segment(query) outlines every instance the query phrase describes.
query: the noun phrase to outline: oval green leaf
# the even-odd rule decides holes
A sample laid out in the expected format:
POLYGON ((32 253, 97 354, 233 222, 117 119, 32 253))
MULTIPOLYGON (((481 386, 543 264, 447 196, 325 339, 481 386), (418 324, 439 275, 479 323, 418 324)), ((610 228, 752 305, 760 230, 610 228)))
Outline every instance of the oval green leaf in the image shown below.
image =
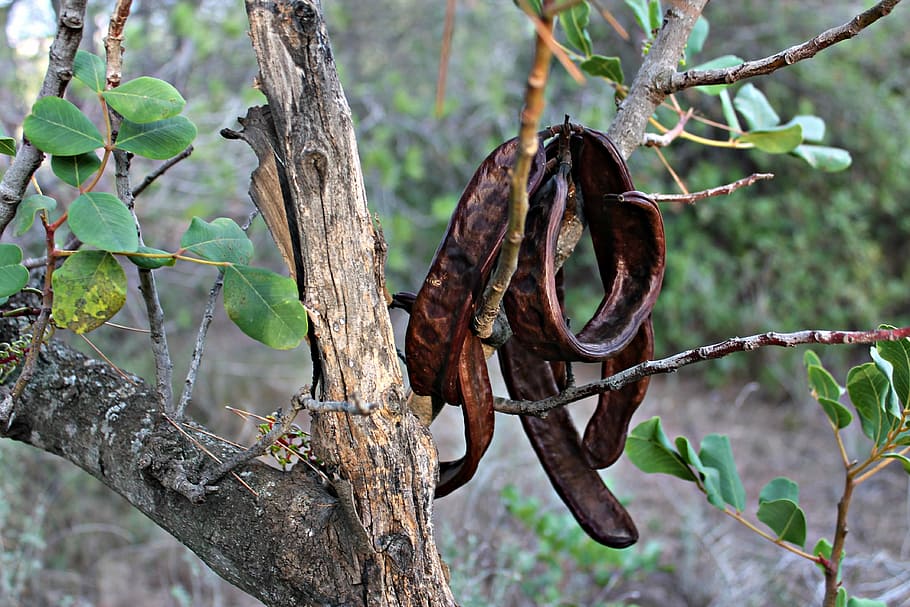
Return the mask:
MULTIPOLYGON (((905 407, 910 406, 910 339, 905 338, 895 341, 887 341, 877 342, 876 348, 881 357, 891 363, 893 367, 893 385, 899 398, 905 407)), ((893 327, 882 326, 886 329, 893 327)))
POLYGON ((860 419, 864 434, 878 445, 883 444, 892 425, 895 420, 884 412, 884 407, 889 389, 888 380, 875 364, 871 362, 851 368, 847 376, 847 391, 860 419))
POLYGON ((835 428, 842 429, 852 423, 853 417, 849 410, 837 400, 821 397, 817 399, 820 405, 835 428))
POLYGON ((670 442, 664 433, 659 416, 641 423, 631 431, 626 441, 625 452, 631 462, 642 471, 648 473, 661 473, 668 474, 687 481, 696 482, 696 477, 670 442))
POLYGON ((592 44, 590 36, 587 29, 589 23, 590 7, 587 2, 583 1, 560 13, 559 16, 562 27, 565 32, 568 43, 580 52, 584 56, 589 58, 592 54, 592 44))
POLYGON ((814 399, 824 398, 836 400, 844 393, 844 388, 842 388, 828 371, 819 365, 811 364, 807 369, 808 380, 812 393, 814 399))
POLYGON ((74 77, 95 92, 100 92, 104 91, 106 84, 106 68, 104 60, 100 57, 92 53, 82 50, 78 50, 74 62, 74 77))
POLYGON ((797 115, 783 126, 789 126, 795 124, 801 125, 804 141, 819 142, 824 138, 826 127, 824 120, 819 117, 812 115, 797 115))
POLYGON ((116 196, 108 193, 90 192, 81 195, 73 202, 68 211, 68 222, 73 234, 83 242, 106 251, 119 252, 132 252, 137 250, 139 243, 135 221, 129 211, 116 196))
POLYGON ((225 267, 224 276, 224 306, 230 319, 248 336, 270 347, 277 349, 290 349, 296 347, 306 336, 308 326, 306 310, 298 299, 297 285, 294 280, 264 269, 236 264, 225 267))
POLYGON ((18 292, 26 285, 29 276, 28 271, 21 263, 22 259, 22 251, 17 245, 5 244, 0 244, 0 297, 4 298, 12 295, 18 292))
POLYGON ((27 232, 34 223, 35 215, 42 210, 52 210, 56 208, 57 203, 55 199, 45 196, 36 194, 29 196, 22 200, 17 209, 11 226, 15 236, 21 236, 27 232))
POLYGON ((780 124, 780 118, 763 93, 751 83, 746 83, 737 93, 734 99, 734 105, 746 121, 750 130, 763 130, 772 128, 780 124))
POLYGON ((836 172, 844 170, 852 164, 852 158, 849 152, 845 149, 807 144, 802 144, 793 150, 792 154, 802 159, 814 168, 827 172, 836 172))
POLYGON ((105 91, 101 94, 109 105, 126 119, 136 123, 147 123, 163 120, 178 115, 182 110, 186 102, 177 90, 168 82, 155 78, 143 76, 124 83, 116 88, 105 91))
POLYGON ((75 156, 62 156, 54 155, 51 159, 51 167, 54 174, 64 182, 77 188, 91 179, 101 166, 101 162, 94 150, 75 156))
POLYGON ((65 156, 73 156, 85 153, 104 146, 104 139, 96 127, 77 107, 68 101, 57 97, 50 96, 38 100, 34 105, 31 113, 25 120, 23 126, 24 134, 35 147, 49 154, 65 156))
POLYGON ((783 126, 746 132, 736 140, 740 142, 753 144, 759 150, 772 154, 782 154, 792 152, 803 140, 802 128, 798 123, 788 126, 783 126))
POLYGON ((126 300, 127 280, 124 270, 110 252, 102 251, 83 250, 71 255, 54 273, 52 278, 54 297, 52 313, 56 325, 73 331, 78 334, 86 333, 100 326, 115 315, 122 307, 126 300))
POLYGON ((710 29, 708 20, 702 15, 697 20, 689 36, 685 51, 685 55, 687 62, 702 50, 705 41, 709 33, 710 29))
POLYGON ((0 154, 11 156, 15 156, 16 152, 15 141, 13 138, 5 136, 0 136, 0 154))
POLYGON ((593 55, 580 64, 581 69, 593 77, 602 77, 622 85, 624 78, 624 74, 622 70, 620 57, 609 57, 598 55, 593 55))
POLYGON ((198 217, 193 217, 190 226, 181 239, 181 246, 184 250, 193 253, 206 260, 218 262, 226 262, 236 264, 246 264, 251 260, 253 253, 253 244, 240 227, 232 220, 228 218, 217 218, 210 223, 206 222, 198 217))
POLYGON ((114 147, 151 159, 164 160, 176 156, 191 144, 197 133, 196 127, 190 120, 183 116, 176 116, 162 120, 145 123, 138 123, 124 119, 114 147))
POLYGON ((140 245, 135 253, 146 255, 156 255, 153 257, 149 257, 132 254, 127 256, 131 262, 140 268, 149 270, 167 266, 174 266, 176 262, 176 258, 171 253, 162 250, 140 245))
POLYGON ((805 514, 797 504, 787 499, 777 499, 779 500, 765 501, 760 503, 757 514, 757 518, 774 531, 779 540, 792 543, 803 548, 806 540, 806 521, 805 514))
POLYGON ((877 600, 854 597, 849 597, 846 603, 846 607, 888 607, 887 603, 877 600))
POLYGON ((703 464, 707 467, 717 470, 719 474, 718 480, 720 493, 725 503, 730 505, 738 512, 742 512, 746 505, 746 495, 744 487, 737 470, 730 442, 728 436, 717 434, 709 434, 702 439, 699 456, 703 464))
POLYGON ((791 501, 797 504, 799 503, 799 486, 793 481, 785 477, 776 477, 762 488, 759 497, 759 502, 780 500, 783 499, 791 501))

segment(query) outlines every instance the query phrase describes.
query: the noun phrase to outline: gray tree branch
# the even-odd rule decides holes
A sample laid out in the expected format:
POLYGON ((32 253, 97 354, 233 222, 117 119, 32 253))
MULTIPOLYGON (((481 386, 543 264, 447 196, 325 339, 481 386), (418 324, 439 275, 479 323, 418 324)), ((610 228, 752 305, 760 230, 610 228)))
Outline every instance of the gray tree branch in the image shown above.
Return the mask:
POLYGON ((900 0, 883 0, 843 25, 832 28, 803 43, 789 48, 767 57, 724 69, 700 70, 690 70, 680 73, 673 73, 669 79, 665 79, 662 92, 667 95, 696 86, 718 84, 731 84, 738 81, 770 73, 798 62, 814 57, 817 53, 838 43, 854 37, 867 27, 891 13, 900 0))
MULTIPOLYGON (((72 77, 73 63, 76 52, 81 41, 87 0, 64 0, 60 7, 57 33, 49 53, 50 61, 38 98, 55 95, 61 97, 72 77)), ((13 218, 26 190, 30 179, 43 160, 44 155, 28 142, 24 140, 9 168, 0 181, 0 236, 13 218)))

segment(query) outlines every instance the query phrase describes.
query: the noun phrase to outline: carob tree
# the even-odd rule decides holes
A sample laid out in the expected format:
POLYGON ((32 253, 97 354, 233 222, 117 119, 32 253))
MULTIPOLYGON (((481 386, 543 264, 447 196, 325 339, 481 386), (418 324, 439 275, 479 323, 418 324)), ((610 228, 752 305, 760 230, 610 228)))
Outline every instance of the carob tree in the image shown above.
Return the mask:
MULTIPOLYGON (((318 378, 310 395, 295 402, 312 410, 312 448, 322 463, 321 471, 299 466, 286 473, 246 459, 234 469, 246 486, 225 477, 231 466, 215 465, 197 450, 201 444, 223 452, 227 449, 201 433, 191 441, 166 420, 176 411, 184 428, 193 427, 183 410, 139 378, 124 378, 105 363, 86 358, 54 339, 43 345, 22 394, 0 398, 0 434, 64 457, 95 476, 200 556, 216 573, 270 605, 455 605, 433 537, 432 508, 434 493, 445 494, 469 479, 490 439, 494 404, 485 369, 484 342, 469 329, 472 304, 486 280, 504 230, 503 190, 516 143, 506 143, 485 160, 467 189, 423 288, 417 296, 386 297, 382 267, 385 244, 368 213, 351 117, 336 71, 319 0, 246 0, 251 37, 268 106, 249 110, 239 131, 224 134, 248 142, 259 158, 250 189, 294 275, 310 318, 310 343, 318 378), (446 402, 463 406, 468 447, 464 458, 438 466, 430 432, 409 410, 386 305, 410 306, 413 315, 406 344, 409 372, 415 391, 431 396, 434 409, 446 402)), ((544 399, 566 388, 568 361, 602 361, 605 376, 652 357, 649 312, 660 288, 664 256, 661 220, 653 201, 633 189, 624 161, 643 140, 646 121, 666 95, 692 86, 732 81, 775 70, 849 37, 892 9, 897 0, 879 3, 840 31, 777 56, 731 69, 679 74, 676 70, 687 38, 708 0, 680 0, 671 4, 607 135, 568 123, 544 131, 527 183, 532 202, 516 273, 501 306, 514 337, 495 342, 510 392, 517 400, 544 399), (605 300, 576 336, 564 323, 560 266, 584 222, 591 228, 605 300)), ((555 487, 586 531, 605 544, 626 545, 636 538, 635 526, 595 473, 620 454, 628 418, 641 401, 649 374, 679 367, 643 364, 608 387, 581 438, 561 407, 544 419, 525 416, 525 429, 555 487)), ((43 95, 63 95, 80 40, 85 1, 64 0, 43 95)), ((0 229, 8 224, 42 155, 26 141, 0 184, 0 229)), ((812 333, 806 340, 855 341, 856 335, 812 333)), ((17 322, 7 319, 0 325, 4 342, 17 338, 17 322)), ((726 352, 781 341, 735 343, 726 352)), ((705 348, 685 361, 702 360, 712 353, 705 348)))

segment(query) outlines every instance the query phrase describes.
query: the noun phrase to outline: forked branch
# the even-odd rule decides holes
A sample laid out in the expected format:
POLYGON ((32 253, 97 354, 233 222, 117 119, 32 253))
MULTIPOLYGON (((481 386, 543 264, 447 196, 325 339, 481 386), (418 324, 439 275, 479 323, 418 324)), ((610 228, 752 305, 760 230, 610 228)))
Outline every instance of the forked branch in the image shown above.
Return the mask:
POLYGON ((729 84, 757 76, 769 74, 779 69, 813 57, 819 52, 843 41, 854 37, 864 29, 889 14, 901 0, 883 0, 867 10, 859 14, 845 24, 832 28, 801 44, 793 46, 768 57, 743 63, 729 68, 706 70, 691 70, 680 73, 674 73, 663 88, 661 92, 667 95, 696 86, 706 85, 729 84))

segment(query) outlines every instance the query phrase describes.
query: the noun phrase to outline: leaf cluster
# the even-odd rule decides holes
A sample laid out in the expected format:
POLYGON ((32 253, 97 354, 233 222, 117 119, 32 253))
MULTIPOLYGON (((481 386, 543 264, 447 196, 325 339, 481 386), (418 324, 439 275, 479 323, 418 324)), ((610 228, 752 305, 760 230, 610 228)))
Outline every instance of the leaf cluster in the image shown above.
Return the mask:
MULTIPOLYGON (((178 259, 217 266, 224 276, 224 305, 228 315, 246 334, 271 347, 285 349, 296 347, 308 332, 307 316, 293 279, 250 265, 254 246, 243 230, 231 219, 220 218, 208 223, 196 216, 183 234, 178 251, 170 252, 144 245, 140 239, 138 219, 121 199, 110 193, 94 191, 113 151, 118 150, 156 160, 166 160, 184 151, 197 135, 196 126, 181 113, 187 103, 176 89, 164 80, 143 76, 128 81, 116 88, 106 89, 104 61, 96 55, 79 50, 74 65, 74 77, 98 97, 106 122, 100 130, 75 104, 58 97, 39 98, 23 125, 24 134, 34 146, 51 156, 51 170, 62 181, 79 191, 63 212, 56 215, 59 201, 39 193, 24 198, 11 225, 15 235, 23 236, 40 216, 49 243, 58 229, 65 224, 82 245, 78 251, 57 250, 56 245, 48 251, 48 269, 52 274, 52 319, 55 325, 82 335, 108 322, 125 304, 128 287, 127 274, 116 257, 126 257, 143 271, 174 265, 178 259), (114 132, 109 112, 117 114, 119 128, 114 132), (65 259, 58 269, 55 264, 60 257, 65 259)), ((25 287, 30 274, 22 264, 22 252, 17 245, 1 244, 0 249, 0 297, 6 298, 25 287)), ((3 137, 0 141, 0 151, 16 152, 3 137)))

